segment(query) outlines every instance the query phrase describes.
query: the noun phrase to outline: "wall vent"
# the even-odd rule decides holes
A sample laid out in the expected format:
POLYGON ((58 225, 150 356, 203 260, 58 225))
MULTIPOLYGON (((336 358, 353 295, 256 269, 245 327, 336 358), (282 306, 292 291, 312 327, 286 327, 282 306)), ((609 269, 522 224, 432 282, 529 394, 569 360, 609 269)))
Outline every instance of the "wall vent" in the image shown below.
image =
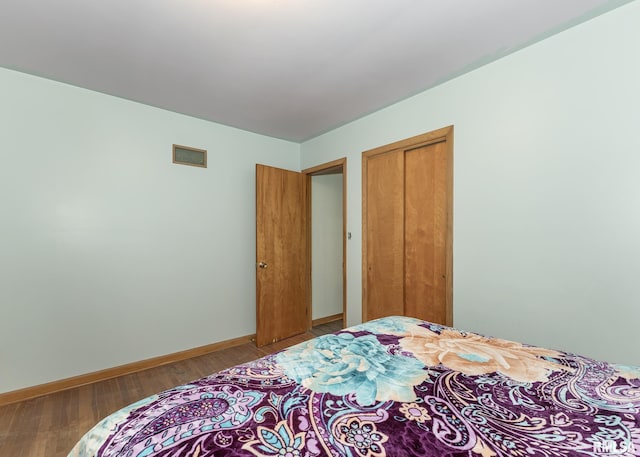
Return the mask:
POLYGON ((205 150, 173 144, 173 163, 207 168, 207 151, 205 150))

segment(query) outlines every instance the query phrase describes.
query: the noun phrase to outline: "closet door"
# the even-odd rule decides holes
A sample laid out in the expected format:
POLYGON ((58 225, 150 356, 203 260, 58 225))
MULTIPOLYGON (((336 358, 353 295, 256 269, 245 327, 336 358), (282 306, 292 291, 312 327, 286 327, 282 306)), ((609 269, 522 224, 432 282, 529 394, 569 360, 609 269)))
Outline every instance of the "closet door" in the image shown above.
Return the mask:
POLYGON ((439 142, 405 152, 405 235, 404 250, 405 272, 404 284, 405 288, 405 315, 415 317, 432 322, 444 324, 446 320, 446 291, 447 187, 445 142, 439 142))
POLYGON ((363 321, 390 315, 406 315, 441 324, 452 325, 452 128, 450 127, 366 152, 363 156, 363 321))
POLYGON ((404 315, 404 183, 404 151, 398 150, 369 157, 366 167, 366 194, 375 204, 366 206, 367 210, 364 220, 367 228, 363 238, 365 244, 363 248, 367 260, 363 273, 367 286, 367 320, 392 315, 404 315))

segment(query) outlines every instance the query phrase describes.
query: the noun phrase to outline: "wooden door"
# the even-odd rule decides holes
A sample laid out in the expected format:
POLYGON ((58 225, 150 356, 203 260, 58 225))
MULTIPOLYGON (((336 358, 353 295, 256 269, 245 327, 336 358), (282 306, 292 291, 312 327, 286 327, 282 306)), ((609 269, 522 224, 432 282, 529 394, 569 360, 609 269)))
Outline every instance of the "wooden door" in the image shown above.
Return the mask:
POLYGON ((365 152, 363 157, 363 321, 389 315, 405 315, 452 326, 452 128, 450 127, 365 152))
POLYGON ((308 295, 309 287, 307 225, 307 193, 306 178, 304 174, 257 164, 256 172, 256 345, 261 346, 308 331, 308 295))
POLYGON ((447 175, 445 142, 438 142, 404 152, 405 170, 404 233, 405 237, 404 250, 405 276, 404 281, 405 293, 405 315, 441 324, 447 324, 447 293, 446 289, 447 263, 447 190, 448 184, 447 175))
POLYGON ((404 158, 402 149, 372 156, 366 163, 366 190, 367 199, 376 204, 366 205, 367 211, 363 220, 367 228, 365 245, 362 250, 366 253, 367 264, 363 275, 366 279, 367 289, 366 302, 367 320, 392 315, 404 315, 404 263, 403 256, 398 254, 404 250, 404 158))

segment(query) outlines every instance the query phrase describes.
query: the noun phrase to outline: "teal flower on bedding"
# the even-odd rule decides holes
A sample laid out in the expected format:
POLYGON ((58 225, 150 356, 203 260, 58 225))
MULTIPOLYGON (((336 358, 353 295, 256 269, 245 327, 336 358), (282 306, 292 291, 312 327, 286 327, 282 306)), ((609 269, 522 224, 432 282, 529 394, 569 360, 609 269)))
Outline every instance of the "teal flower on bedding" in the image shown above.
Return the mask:
POLYGON ((322 336, 310 341, 300 344, 282 352, 276 356, 277 363, 282 366, 287 376, 314 392, 328 393, 338 396, 354 394, 358 403, 362 405, 370 405, 377 401, 386 401, 391 400, 405 402, 415 401, 416 397, 413 387, 423 382, 428 375, 422 362, 412 357, 389 353, 373 334, 357 337, 348 332, 322 336))
POLYGON ((408 333, 412 327, 420 324, 423 322, 414 318, 403 316, 393 316, 378 319, 354 326, 350 329, 353 331, 367 331, 376 334, 404 335, 408 333))
POLYGON ((295 434, 291 429, 285 419, 277 424, 273 430, 262 426, 257 426, 257 440, 250 441, 244 444, 242 449, 247 450, 256 456, 263 457, 302 457, 301 451, 305 448, 305 434, 302 432, 295 434))

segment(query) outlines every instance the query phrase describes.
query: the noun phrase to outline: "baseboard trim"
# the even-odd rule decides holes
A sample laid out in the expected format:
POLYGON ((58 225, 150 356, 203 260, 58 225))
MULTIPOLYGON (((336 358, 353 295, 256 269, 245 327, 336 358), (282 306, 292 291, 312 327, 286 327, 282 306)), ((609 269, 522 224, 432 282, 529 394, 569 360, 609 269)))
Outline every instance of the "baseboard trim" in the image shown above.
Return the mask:
POLYGON ((343 313, 333 315, 317 319, 312 321, 312 326, 316 326, 343 319, 343 313))
POLYGON ((196 357, 220 350, 226 349, 255 341, 255 334, 223 341, 191 349, 110 368, 51 382, 4 393, 0 393, 0 406, 6 405, 62 391, 105 380, 184 360, 196 357))

